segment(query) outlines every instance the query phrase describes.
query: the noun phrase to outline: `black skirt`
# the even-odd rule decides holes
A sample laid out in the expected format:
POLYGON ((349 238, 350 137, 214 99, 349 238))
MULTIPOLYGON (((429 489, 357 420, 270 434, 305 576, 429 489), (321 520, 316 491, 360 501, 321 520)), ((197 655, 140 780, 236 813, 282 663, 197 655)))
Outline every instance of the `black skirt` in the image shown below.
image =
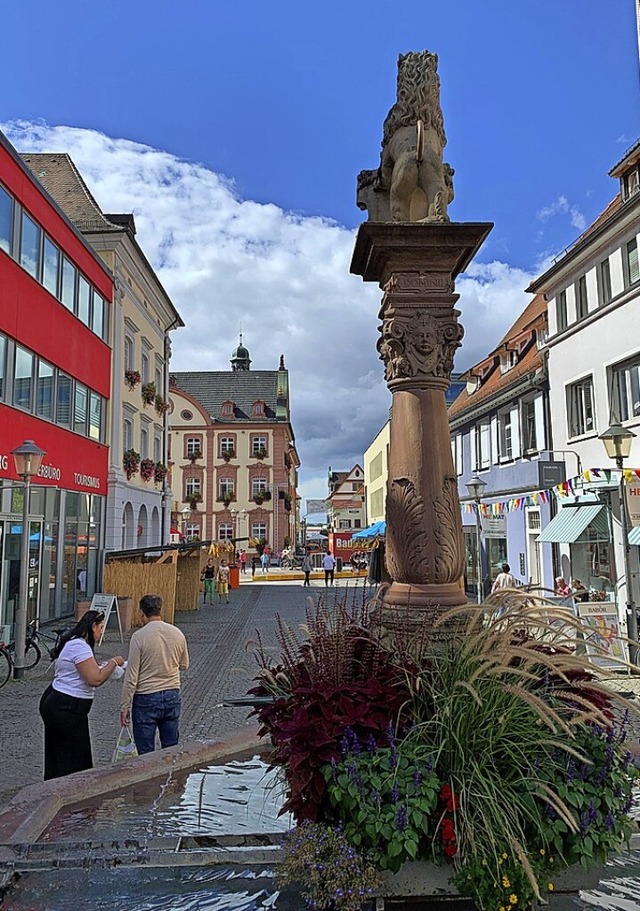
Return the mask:
POLYGON ((39 709, 44 725, 44 780, 57 778, 93 767, 89 732, 88 717, 94 699, 74 697, 57 691, 50 685, 41 697, 39 709))

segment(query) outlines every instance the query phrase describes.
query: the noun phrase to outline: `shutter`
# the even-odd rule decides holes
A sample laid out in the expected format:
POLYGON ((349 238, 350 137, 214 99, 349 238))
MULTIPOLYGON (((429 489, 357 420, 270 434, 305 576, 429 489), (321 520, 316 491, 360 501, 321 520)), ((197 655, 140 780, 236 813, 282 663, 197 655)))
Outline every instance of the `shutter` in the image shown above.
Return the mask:
POLYGON ((520 458, 521 452, 520 425, 520 421, 519 406, 516 405, 515 407, 511 409, 511 436, 512 458, 516 459, 520 458))
POLYGON ((477 471, 480 466, 477 463, 476 452, 477 454, 477 429, 474 424, 470 429, 469 437, 470 441, 470 447, 471 471, 477 471))
POLYGON ((458 476, 463 475, 463 441, 464 439, 463 434, 458 434, 456 438, 456 472, 458 476))
MULTIPOLYGON (((499 461, 498 427, 498 420, 496 416, 491 418, 490 427, 490 441, 491 445, 490 452, 490 458, 487 459, 487 465, 491 460, 496 465, 499 461)), ((486 424, 485 427, 489 430, 486 424)))
POLYGON ((539 452, 546 449, 545 419, 544 414, 544 395, 539 395, 534 399, 535 421, 535 438, 536 448, 539 452))

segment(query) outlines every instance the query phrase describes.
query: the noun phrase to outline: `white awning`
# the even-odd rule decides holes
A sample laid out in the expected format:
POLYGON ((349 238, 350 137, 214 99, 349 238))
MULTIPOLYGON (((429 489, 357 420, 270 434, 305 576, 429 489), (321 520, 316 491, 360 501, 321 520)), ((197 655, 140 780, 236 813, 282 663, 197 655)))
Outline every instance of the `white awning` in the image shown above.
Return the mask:
POLYGON ((628 541, 630 545, 640 546, 640 526, 635 526, 629 529, 628 536, 628 541))
POLYGON ((575 543, 585 530, 600 514, 604 508, 604 504, 587 504, 589 505, 571 506, 562 507, 559 512, 543 530, 539 538, 540 542, 561 543, 575 543))

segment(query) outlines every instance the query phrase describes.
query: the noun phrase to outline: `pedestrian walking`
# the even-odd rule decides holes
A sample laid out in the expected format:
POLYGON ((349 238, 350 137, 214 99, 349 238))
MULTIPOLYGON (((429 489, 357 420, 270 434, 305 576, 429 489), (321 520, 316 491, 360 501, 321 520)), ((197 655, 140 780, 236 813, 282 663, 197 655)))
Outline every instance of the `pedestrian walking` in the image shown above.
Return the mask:
POLYGON ((218 568, 216 580, 216 585, 218 593, 218 603, 221 604, 224 595, 227 604, 229 602, 229 586, 230 570, 226 559, 222 559, 218 568))
POLYGON ((311 555, 307 552, 303 559, 301 568, 304 573, 305 579, 304 577, 303 587, 310 587, 310 573, 312 569, 312 564, 311 555))
POLYGON ((336 562, 331 550, 323 557, 323 567, 325 575, 325 586, 326 588, 329 584, 334 585, 334 571, 336 562))
POLYGON ((207 596, 209 599, 209 603, 214 604, 214 593, 216 572, 214 562, 212 558, 209 558, 203 570, 200 578, 204 583, 204 604, 207 604, 207 596))
POLYGON ((246 574, 247 559, 247 555, 246 550, 240 550, 240 555, 239 560, 242 574, 246 574))
POLYGON ((492 587, 491 592, 493 593, 502 589, 513 588, 518 587, 518 582, 511 572, 509 564, 505 562, 502 564, 501 571, 496 577, 492 587))
POLYGON ((94 655, 95 642, 100 639, 105 617, 101 611, 89 610, 68 634, 64 635, 57 646, 52 651, 52 656, 55 660, 53 681, 46 689, 40 701, 39 711, 44 724, 44 779, 49 780, 93 767, 88 717, 94 700, 95 689, 105 683, 119 666, 125 664, 122 656, 113 657, 99 666, 94 655))
POLYGON ((258 564, 258 559, 256 555, 252 556, 251 562, 252 578, 255 576, 256 569, 258 564))
POLYGON ((134 632, 131 638, 127 668, 124 681, 120 711, 122 726, 132 722, 134 740, 139 754, 152 752, 155 748, 155 736, 158 731, 162 748, 177 745, 179 738, 179 721, 181 705, 180 686, 180 671, 189 668, 189 658, 185 637, 178 628, 161 620, 162 599, 159 595, 147 594, 141 598, 139 608, 141 613, 143 626, 134 632))
POLYGON ((266 574, 268 574, 269 560, 269 555, 264 550, 260 558, 262 570, 266 574))

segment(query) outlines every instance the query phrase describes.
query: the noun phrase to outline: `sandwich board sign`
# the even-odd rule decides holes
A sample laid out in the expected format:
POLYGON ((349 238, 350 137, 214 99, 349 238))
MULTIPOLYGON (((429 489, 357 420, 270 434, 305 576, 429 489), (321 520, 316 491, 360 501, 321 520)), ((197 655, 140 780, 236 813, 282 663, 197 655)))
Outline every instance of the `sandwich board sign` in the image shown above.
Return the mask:
POLYGON ((599 664, 604 667, 626 663, 628 659, 624 639, 620 629, 615 602, 598 602, 596 603, 581 603, 577 605, 578 613, 583 625, 583 632, 587 653, 592 656, 595 664, 599 664))
POLYGON ((115 610, 120 637, 120 641, 124 642, 121 623, 119 612, 117 596, 113 594, 105 593, 95 593, 92 598, 90 609, 104 613, 105 618, 101 636, 98 645, 102 644, 111 614, 115 610))

